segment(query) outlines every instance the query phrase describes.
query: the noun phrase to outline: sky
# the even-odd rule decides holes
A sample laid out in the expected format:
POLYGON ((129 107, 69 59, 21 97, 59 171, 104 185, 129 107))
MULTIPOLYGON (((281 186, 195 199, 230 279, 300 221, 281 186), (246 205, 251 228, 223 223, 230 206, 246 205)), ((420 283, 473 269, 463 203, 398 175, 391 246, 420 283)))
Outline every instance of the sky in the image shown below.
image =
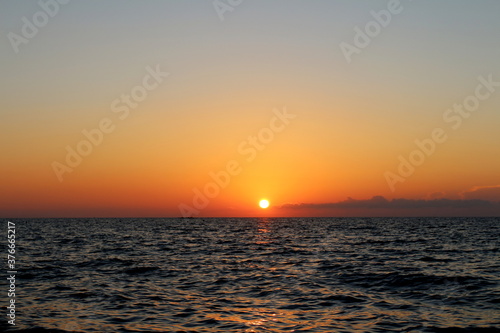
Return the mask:
POLYGON ((37 1, 0 1, 0 135, 0 217, 241 216, 500 216, 500 30, 500 3, 496 0, 462 1, 402 1, 252 0, 181 1, 94 1, 43 0, 37 1), (268 209, 259 209, 258 201, 265 198, 271 203, 268 209))

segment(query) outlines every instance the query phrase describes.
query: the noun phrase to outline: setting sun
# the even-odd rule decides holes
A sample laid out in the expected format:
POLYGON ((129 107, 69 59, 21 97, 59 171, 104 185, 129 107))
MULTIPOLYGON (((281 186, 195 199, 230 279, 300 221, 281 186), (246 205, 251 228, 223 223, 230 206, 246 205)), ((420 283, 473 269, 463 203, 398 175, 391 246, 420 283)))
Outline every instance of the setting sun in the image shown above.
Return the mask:
POLYGON ((269 206, 269 201, 264 199, 259 202, 259 206, 264 209, 268 208, 269 206))

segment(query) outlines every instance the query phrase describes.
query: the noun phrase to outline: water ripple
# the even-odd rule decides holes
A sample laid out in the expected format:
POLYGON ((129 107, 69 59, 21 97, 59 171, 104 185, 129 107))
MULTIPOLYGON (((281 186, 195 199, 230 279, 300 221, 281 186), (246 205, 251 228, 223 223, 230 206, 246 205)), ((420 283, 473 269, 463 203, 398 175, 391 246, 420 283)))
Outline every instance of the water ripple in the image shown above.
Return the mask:
POLYGON ((288 219, 66 219, 16 220, 19 252, 18 325, 13 329, 0 321, 0 330, 16 332, 371 332, 500 332, 500 265, 499 261, 500 235, 500 218, 413 219, 296 218, 288 219))

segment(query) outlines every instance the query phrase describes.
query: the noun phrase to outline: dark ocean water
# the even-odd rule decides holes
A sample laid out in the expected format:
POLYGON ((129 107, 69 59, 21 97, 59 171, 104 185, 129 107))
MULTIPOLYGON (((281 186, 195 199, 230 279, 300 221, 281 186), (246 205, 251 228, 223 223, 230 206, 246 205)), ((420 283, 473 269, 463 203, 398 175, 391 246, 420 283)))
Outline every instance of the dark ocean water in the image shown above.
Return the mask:
MULTIPOLYGON (((69 219, 13 220, 16 224, 18 277, 16 295, 17 312, 15 332, 500 332, 500 218, 315 218, 249 219, 69 219)), ((2 283, 4 313, 7 287, 4 277, 2 283)), ((0 329, 6 331, 4 314, 0 329)))

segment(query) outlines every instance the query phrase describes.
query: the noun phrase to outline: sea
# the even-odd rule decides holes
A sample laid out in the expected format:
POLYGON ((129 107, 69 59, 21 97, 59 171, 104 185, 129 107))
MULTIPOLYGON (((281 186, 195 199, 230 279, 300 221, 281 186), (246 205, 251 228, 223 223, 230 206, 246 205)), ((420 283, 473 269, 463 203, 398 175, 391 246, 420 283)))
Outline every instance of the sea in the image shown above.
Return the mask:
MULTIPOLYGON (((211 332, 500 332, 500 218, 466 218, 125 218, 37 219, 14 219, 16 234, 15 326, 8 323, 7 268, 2 272, 1 293, 3 314, 0 320, 0 331, 9 332, 211 332)), ((7 258, 7 237, 3 237, 1 245, 7 258)))

